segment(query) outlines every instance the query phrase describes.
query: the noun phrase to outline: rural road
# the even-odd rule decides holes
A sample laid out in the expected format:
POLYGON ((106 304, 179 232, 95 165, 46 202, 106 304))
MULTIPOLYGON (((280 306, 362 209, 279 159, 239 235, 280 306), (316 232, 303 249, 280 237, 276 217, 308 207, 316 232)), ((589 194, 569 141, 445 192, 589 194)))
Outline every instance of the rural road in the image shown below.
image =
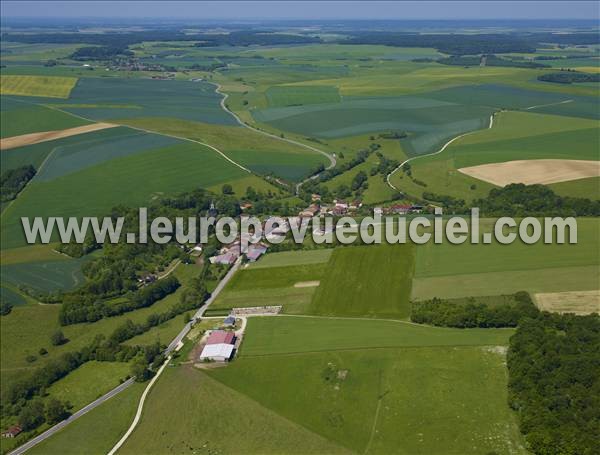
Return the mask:
POLYGON ((110 391, 93 402, 87 405, 66 419, 47 430, 43 433, 28 441, 24 444, 13 451, 8 454, 10 455, 18 455, 22 454, 29 449, 33 447, 54 434, 72 422, 98 406, 127 388, 134 383, 134 378, 129 379, 110 391))
MULTIPOLYGON (((140 420, 146 398, 152 387, 164 370, 171 359, 170 354, 190 331, 193 325, 192 320, 186 324, 175 338, 171 342, 164 352, 167 358, 145 389, 140 399, 134 419, 132 423, 126 432, 110 451, 107 455, 114 455, 126 441, 133 432, 140 420)), ((199 308, 195 314, 193 319, 201 318, 208 307, 213 302, 241 265, 241 255, 232 267, 218 284, 214 291, 212 292, 210 297, 201 308, 199 308)))
MULTIPOLYGON (((126 381, 91 403, 76 412, 67 419, 60 422, 43 433, 35 437, 8 454, 9 455, 20 455, 49 437, 98 406, 121 392, 134 383, 134 378, 131 378, 126 381)), ((239 268, 241 264, 241 256, 219 283, 209 298, 202 307, 198 309, 193 318, 201 318, 208 307, 216 298, 232 277, 239 268)), ((192 328, 192 323, 188 322, 165 349, 164 353, 167 357, 184 338, 192 328)), ((160 369, 144 391, 138 410, 141 416, 141 409, 146 395, 152 385, 167 364, 170 358, 169 358, 160 369)), ((136 419, 133 426, 137 425, 139 418, 136 413, 136 419)), ((126 433, 127 437, 131 432, 126 433)), ((129 429, 133 432, 133 427, 129 429)))
MULTIPOLYGON (((461 138, 482 130, 474 130, 459 135, 451 139, 447 142, 437 151, 429 154, 419 155, 409 158, 404 161, 387 175, 386 179, 387 183, 392 189, 397 191, 399 189, 393 185, 390 180, 393 174, 400 170, 405 164, 418 158, 421 158, 429 156, 433 156, 441 153, 451 144, 455 141, 461 138)), ((490 115, 488 130, 491 129, 493 125, 494 114, 490 115)))
MULTIPOLYGON (((283 137, 263 131, 241 120, 238 115, 228 108, 225 102, 230 95, 221 91, 222 86, 218 83, 210 82, 216 86, 215 92, 223 96, 220 103, 223 110, 224 110, 234 117, 238 124, 242 126, 265 136, 303 147, 323 155, 329 159, 330 163, 324 170, 329 170, 336 166, 337 162, 334 156, 322 150, 295 140, 283 137)), ((298 194, 301 187, 305 182, 315 179, 319 176, 320 172, 300 182, 296 186, 296 194, 298 194)))

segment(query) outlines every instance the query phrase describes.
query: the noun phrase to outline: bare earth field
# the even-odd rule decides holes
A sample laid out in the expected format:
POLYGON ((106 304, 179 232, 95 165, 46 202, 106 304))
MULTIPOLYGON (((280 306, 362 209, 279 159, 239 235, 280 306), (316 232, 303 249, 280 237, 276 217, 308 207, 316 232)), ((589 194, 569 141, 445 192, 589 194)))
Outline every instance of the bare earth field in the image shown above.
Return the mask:
POLYGON ((520 160, 480 165, 463 168, 459 169, 459 172, 498 186, 503 186, 513 183, 536 184, 548 184, 600 176, 600 161, 582 160, 544 159, 538 160, 520 160))
POLYGON ((23 146, 49 141, 91 132, 119 126, 119 125, 107 123, 95 123, 93 124, 70 128, 62 130, 40 132, 27 134, 5 138, 0 140, 0 150, 6 150, 23 146))
POLYGON ((535 299, 540 310, 562 313, 573 313, 578 315, 582 315, 594 313, 600 313, 600 290, 594 290, 590 291, 576 291, 552 293, 541 293, 535 294, 535 299))

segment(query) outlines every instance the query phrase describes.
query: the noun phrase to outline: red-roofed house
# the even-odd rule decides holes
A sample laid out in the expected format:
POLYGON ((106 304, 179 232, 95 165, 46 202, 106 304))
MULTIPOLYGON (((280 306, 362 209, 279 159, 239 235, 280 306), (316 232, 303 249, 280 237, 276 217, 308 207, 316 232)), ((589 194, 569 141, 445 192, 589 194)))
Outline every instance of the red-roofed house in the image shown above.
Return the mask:
POLYGON ((206 343, 207 345, 214 344, 234 344, 235 340, 235 336, 233 332, 226 331, 222 330, 214 330, 209 336, 206 343))
POLYGON ((7 438, 14 438, 22 432, 22 428, 18 425, 14 425, 7 429, 6 431, 2 432, 2 437, 7 438))

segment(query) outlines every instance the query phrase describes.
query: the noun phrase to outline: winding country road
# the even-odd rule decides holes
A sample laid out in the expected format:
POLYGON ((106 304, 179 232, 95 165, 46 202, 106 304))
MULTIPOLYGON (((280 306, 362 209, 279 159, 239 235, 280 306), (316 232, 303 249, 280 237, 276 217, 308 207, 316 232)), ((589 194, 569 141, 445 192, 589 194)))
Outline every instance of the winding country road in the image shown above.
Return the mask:
MULTIPOLYGON (((226 101, 229 96, 229 94, 221 90, 222 86, 220 84, 213 82, 209 82, 216 86, 215 92, 221 95, 222 97, 220 104, 223 110, 224 110, 234 117, 234 118, 240 126, 244 127, 263 135, 274 139, 286 142, 303 147, 323 155, 329 159, 330 163, 324 170, 329 170, 336 166, 337 162, 334 156, 322 150, 307 144, 291 139, 272 134, 259 129, 245 122, 234 112, 227 107, 226 101)), ((300 182, 296 186, 296 194, 298 194, 302 185, 308 181, 316 179, 320 174, 320 172, 313 175, 300 182)))
MULTIPOLYGON (((447 142, 437 151, 429 154, 419 155, 409 158, 404 161, 387 175, 386 179, 387 183, 392 189, 397 191, 399 189, 391 183, 391 177, 398 171, 406 164, 416 159, 425 157, 429 156, 433 156, 441 153, 451 144, 455 141, 461 138, 474 133, 481 131, 482 130, 474 130, 459 135, 451 139, 447 142)), ((493 125, 493 119, 495 114, 490 115, 488 130, 491 129, 493 125)))

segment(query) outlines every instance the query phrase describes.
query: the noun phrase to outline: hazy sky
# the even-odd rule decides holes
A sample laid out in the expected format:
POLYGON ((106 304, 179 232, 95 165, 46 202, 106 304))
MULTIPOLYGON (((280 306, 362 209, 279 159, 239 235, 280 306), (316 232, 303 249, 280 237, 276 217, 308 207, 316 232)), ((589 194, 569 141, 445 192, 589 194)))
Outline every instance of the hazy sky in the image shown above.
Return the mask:
POLYGON ((595 1, 390 1, 311 1, 307 2, 291 1, 119 1, 18 1, 2 0, 2 17, 101 17, 156 18, 225 19, 278 19, 282 18, 295 19, 595 19, 600 19, 599 4, 595 1))

